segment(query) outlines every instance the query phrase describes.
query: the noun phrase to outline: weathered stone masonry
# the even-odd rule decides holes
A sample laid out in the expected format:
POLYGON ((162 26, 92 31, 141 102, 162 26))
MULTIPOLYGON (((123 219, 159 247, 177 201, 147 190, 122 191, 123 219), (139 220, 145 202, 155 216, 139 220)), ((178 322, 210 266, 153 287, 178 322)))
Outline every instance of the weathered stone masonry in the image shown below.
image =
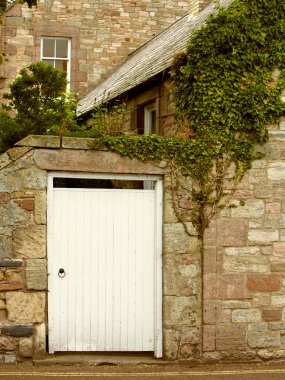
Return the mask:
POLYGON ((0 157, 0 308, 0 358, 10 363, 19 358, 35 358, 46 354, 47 312, 47 278, 46 225, 46 196, 48 171, 64 171, 93 173, 146 174, 159 174, 164 176, 165 199, 164 204, 163 302, 164 354, 169 359, 200 357, 201 347, 201 280, 199 246, 197 237, 190 238, 184 231, 183 226, 177 221, 173 212, 167 187, 168 179, 163 169, 105 151, 95 151, 90 148, 90 141, 86 139, 63 138, 61 150, 59 137, 34 137, 30 136, 22 141, 18 147, 11 149, 0 157))
POLYGON ((285 166, 284 159, 285 125, 282 119, 280 125, 270 126, 270 141, 264 148, 265 157, 261 160, 254 162, 253 166, 240 185, 235 197, 237 207, 223 212, 211 225, 205 236, 204 269, 204 357, 207 360, 229 359, 248 360, 279 358, 285 358, 285 288, 285 246, 284 242, 285 220, 284 196, 285 192, 285 166), (239 200, 243 200, 246 204, 240 207, 239 200))
POLYGON ((85 91, 87 87, 98 82, 101 77, 129 54, 191 10, 198 12, 204 5, 204 1, 194 2, 190 0, 178 2, 171 0, 152 1, 148 0, 133 1, 129 0, 113 0, 109 1, 87 0, 80 1, 74 0, 60 0, 47 2, 43 0, 38 0, 38 7, 30 9, 25 5, 15 5, 3 15, 1 30, 1 50, 4 54, 4 62, 0 69, 4 79, 0 83, 3 91, 7 91, 9 83, 14 80, 19 71, 31 63, 40 60, 40 38, 44 36, 57 37, 70 37, 72 41, 71 64, 71 76, 72 90, 81 94, 85 91))
POLYGON ((46 192, 48 171, 61 171, 95 173, 148 174, 158 174, 164 176, 163 285, 163 322, 164 354, 166 358, 213 361, 222 360, 260 360, 285 357, 285 206, 285 166, 284 161, 285 125, 282 119, 280 124, 270 127, 270 141, 264 148, 265 156, 262 160, 256 161, 239 186, 233 201, 237 207, 225 210, 212 222, 206 233, 204 241, 204 265, 202 273, 199 241, 196 236, 189 237, 177 219, 172 208, 168 175, 163 169, 119 156, 107 151, 95 151, 90 149, 89 140, 64 138, 61 149, 59 137, 29 137, 0 157, 0 358, 8 362, 20 358, 40 356, 46 354, 47 313, 46 192), (200 289, 203 276, 203 297, 200 289), (240 200, 245 202, 245 206, 240 206, 240 200), (203 325, 201 312, 203 303, 203 325), (201 346, 203 341, 203 355, 201 346))

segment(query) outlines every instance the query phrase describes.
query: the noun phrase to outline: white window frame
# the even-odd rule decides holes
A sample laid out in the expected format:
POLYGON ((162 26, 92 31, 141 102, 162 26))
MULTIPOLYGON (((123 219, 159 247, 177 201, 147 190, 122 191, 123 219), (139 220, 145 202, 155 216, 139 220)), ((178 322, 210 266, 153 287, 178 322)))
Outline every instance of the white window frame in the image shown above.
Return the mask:
POLYGON ((67 61, 67 78, 68 84, 67 88, 69 89, 70 85, 71 75, 71 38, 65 37, 58 37, 46 36, 42 36, 41 39, 41 54, 40 58, 42 62, 44 59, 55 60, 55 61, 58 60, 62 61, 63 60, 67 61), (50 57, 45 57, 43 54, 43 41, 44 39, 57 40, 67 40, 68 43, 67 48, 68 49, 67 54, 67 58, 50 57))
MULTIPOLYGON (((156 113, 156 103, 154 102, 150 104, 149 104, 144 107, 144 135, 152 133, 155 133, 153 122, 152 114, 154 110, 156 113)), ((144 181, 144 188, 145 190, 149 190, 153 189, 154 184, 153 181, 144 181)))
POLYGON ((144 107, 144 134, 154 133, 154 126, 152 120, 152 115, 153 111, 156 111, 156 106, 155 102, 144 107))

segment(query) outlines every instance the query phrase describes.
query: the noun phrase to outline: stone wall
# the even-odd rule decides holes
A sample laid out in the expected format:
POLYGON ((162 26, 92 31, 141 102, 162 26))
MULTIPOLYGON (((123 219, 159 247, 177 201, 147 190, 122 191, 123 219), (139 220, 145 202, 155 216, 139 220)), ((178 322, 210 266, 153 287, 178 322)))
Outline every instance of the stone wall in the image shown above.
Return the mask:
POLYGON ((106 151, 95 151, 90 148, 91 139, 83 139, 63 138, 61 145, 59 137, 51 136, 30 136, 21 141, 19 145, 0 156, 0 361, 14 362, 18 359, 34 358, 46 355, 47 312, 48 308, 47 297, 47 254, 46 227, 47 181, 48 171, 56 170, 65 172, 149 174, 164 175, 164 194, 163 247, 163 328, 164 356, 169 359, 199 359, 201 355, 201 265, 199 243, 196 236, 189 238, 183 227, 177 220, 173 211, 169 189, 169 179, 164 169, 132 159, 123 158, 116 154, 106 151))
POLYGON ((208 362, 222 360, 228 361, 277 359, 285 357, 285 205, 284 201, 285 191, 285 120, 281 120, 280 125, 270 126, 270 141, 263 149, 265 154, 264 158, 255 162, 240 185, 233 200, 237 207, 222 211, 206 231, 204 242, 203 273, 201 267, 200 244, 194 230, 191 237, 187 235, 175 215, 172 206, 168 174, 162 168, 122 157, 107 151, 95 151, 90 148, 90 139, 63 138, 61 149, 59 137, 29 137, 0 157, 0 358, 8 362, 21 358, 41 356, 46 353, 45 338, 47 327, 47 308, 46 197, 47 173, 51 170, 94 173, 105 173, 154 174, 164 176, 163 273, 163 322, 164 354, 167 359, 203 360, 208 362))
POLYGON ((47 286, 46 253, 46 191, 47 173, 34 166, 32 151, 28 148, 15 148, 0 156, 0 288, 0 358, 7 362, 14 362, 17 355, 23 358, 40 355, 45 352, 46 292, 47 286))
POLYGON ((87 87, 98 82, 101 77, 134 50, 187 13, 192 5, 192 0, 183 1, 178 3, 174 0, 162 0, 154 2, 147 0, 134 1, 130 0, 113 0, 109 1, 85 0, 79 2, 75 0, 56 0, 48 2, 39 0, 37 8, 30 9, 25 5, 15 5, 3 15, 2 26, 1 50, 4 54, 4 63, 0 68, 0 75, 7 79, 0 79, 2 91, 7 91, 8 86, 18 73, 20 69, 40 59, 40 36, 59 36, 72 38, 71 74, 72 90, 81 94, 86 91, 87 87))
POLYGON ((222 359, 227 360, 255 360, 285 357, 285 241, 284 237, 285 225, 285 205, 284 201, 285 189, 285 165, 284 161, 285 143, 285 122, 281 120, 280 125, 270 126, 270 141, 264 148, 265 157, 261 160, 254 162, 252 169, 247 173, 236 194, 235 199, 237 207, 223 212, 211 225, 205 236, 204 268, 204 359, 209 361, 222 359), (245 205, 241 206, 239 200, 245 201, 245 205))

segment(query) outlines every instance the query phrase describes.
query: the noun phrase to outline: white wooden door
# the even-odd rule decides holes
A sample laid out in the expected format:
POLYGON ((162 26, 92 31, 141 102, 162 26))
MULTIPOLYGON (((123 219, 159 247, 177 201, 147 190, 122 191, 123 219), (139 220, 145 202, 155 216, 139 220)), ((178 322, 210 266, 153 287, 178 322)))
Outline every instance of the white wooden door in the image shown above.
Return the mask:
POLYGON ((161 356, 161 273, 160 254, 156 249, 161 246, 161 234, 156 231, 160 224, 161 204, 158 200, 157 190, 96 189, 76 188, 54 188, 50 180, 48 207, 48 246, 49 280, 48 313, 49 323, 49 352, 62 351, 155 351, 157 357, 161 356))

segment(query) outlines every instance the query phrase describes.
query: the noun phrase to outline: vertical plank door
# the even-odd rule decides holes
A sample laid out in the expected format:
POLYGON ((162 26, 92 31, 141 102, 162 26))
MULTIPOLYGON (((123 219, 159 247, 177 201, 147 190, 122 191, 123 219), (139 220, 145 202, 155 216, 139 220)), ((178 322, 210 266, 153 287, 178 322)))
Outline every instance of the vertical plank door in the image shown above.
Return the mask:
POLYGON ((48 322, 49 326, 49 353, 57 351, 155 351, 155 302, 156 292, 155 288, 156 232, 156 202, 154 190, 89 189, 53 188, 49 207, 49 246, 48 250, 49 272, 48 322))

